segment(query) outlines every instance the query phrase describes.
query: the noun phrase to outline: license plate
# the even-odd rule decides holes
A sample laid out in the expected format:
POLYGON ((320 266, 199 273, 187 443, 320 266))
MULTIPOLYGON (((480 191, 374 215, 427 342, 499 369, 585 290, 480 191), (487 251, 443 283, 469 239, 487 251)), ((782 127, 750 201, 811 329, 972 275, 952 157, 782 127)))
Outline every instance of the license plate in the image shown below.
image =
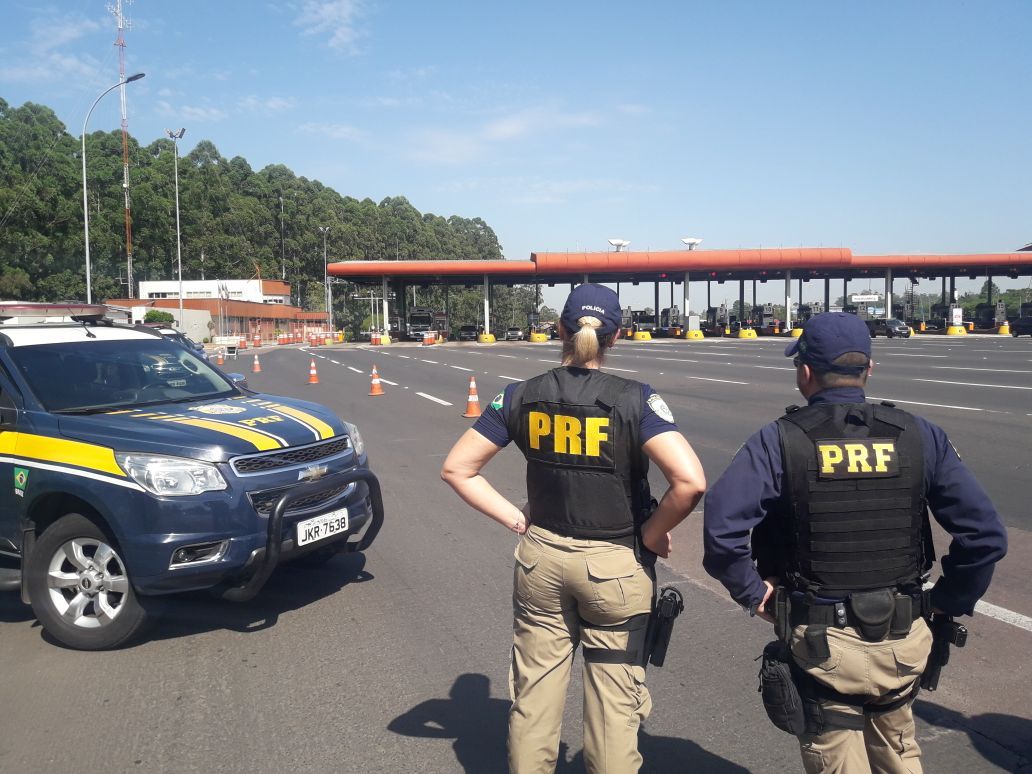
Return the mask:
POLYGON ((347 509, 343 508, 298 523, 296 527, 297 531, 297 545, 301 546, 322 540, 347 531, 349 522, 347 509))

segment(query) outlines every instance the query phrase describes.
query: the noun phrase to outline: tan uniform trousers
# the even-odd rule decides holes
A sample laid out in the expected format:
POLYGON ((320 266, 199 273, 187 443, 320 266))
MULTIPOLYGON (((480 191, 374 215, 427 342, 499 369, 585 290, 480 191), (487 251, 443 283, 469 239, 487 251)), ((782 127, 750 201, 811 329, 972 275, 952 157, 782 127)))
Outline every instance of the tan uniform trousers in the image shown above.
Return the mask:
MULTIPOLYGON (((795 627, 792 639, 792 651, 797 664, 818 681, 843 694, 869 697, 872 704, 889 703, 909 693, 925 669, 932 643, 932 635, 924 620, 917 619, 906 638, 867 642, 852 628, 827 628, 830 657, 824 661, 810 658, 803 636, 806 626, 795 627)), ((862 730, 829 729, 817 736, 799 737, 804 770, 810 774, 859 774, 869 772, 881 774, 921 774, 920 749, 916 741, 911 701, 897 709, 883 714, 866 714, 862 730)), ((822 703, 826 709, 849 714, 862 714, 862 708, 826 701, 822 703)))
MULTIPOLYGON (((514 576, 514 641, 510 671, 509 764, 512 774, 551 773, 556 766, 564 704, 573 661, 577 646, 641 655, 653 591, 651 575, 635 560, 632 538, 608 541, 567 538, 533 525, 516 546, 514 576)), ((601 663, 585 660, 583 671, 584 695, 584 761, 590 774, 628 774, 639 770, 642 760, 637 748, 639 724, 652 709, 643 667, 628 663, 601 663)))

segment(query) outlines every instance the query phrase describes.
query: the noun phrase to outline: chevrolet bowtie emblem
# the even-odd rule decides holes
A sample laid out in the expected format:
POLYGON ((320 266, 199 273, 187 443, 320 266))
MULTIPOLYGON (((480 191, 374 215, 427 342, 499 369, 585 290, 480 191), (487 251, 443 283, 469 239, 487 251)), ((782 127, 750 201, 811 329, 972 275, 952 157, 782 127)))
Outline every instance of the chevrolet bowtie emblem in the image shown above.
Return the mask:
POLYGON ((312 465, 300 471, 299 470, 298 479, 300 481, 306 480, 311 481, 317 481, 328 473, 328 466, 324 465, 312 465))

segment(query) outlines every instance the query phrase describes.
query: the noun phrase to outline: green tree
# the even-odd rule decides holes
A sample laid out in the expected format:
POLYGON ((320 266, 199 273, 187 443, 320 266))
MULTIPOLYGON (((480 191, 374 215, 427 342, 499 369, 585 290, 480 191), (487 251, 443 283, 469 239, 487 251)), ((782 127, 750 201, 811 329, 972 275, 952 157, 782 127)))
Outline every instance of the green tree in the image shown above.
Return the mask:
POLYGON ((170 324, 175 322, 175 317, 170 313, 166 311, 153 309, 147 311, 144 317, 144 323, 168 323, 170 324))

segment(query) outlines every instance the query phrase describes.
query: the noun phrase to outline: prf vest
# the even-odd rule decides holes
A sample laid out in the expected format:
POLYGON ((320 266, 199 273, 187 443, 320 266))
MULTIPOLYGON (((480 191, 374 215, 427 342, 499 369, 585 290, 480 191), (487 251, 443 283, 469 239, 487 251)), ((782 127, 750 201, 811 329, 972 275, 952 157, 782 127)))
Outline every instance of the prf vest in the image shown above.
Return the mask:
POLYGON ((609 539, 633 535, 644 504, 649 502, 647 483, 648 459, 641 450, 639 426, 643 410, 641 384, 592 369, 559 367, 519 385, 512 394, 507 423, 510 437, 527 458, 527 487, 531 522, 563 535, 576 538, 609 539))
POLYGON ((931 542, 926 510, 922 435, 912 416, 889 405, 859 404, 819 404, 791 411, 778 420, 783 461, 782 500, 784 512, 779 529, 783 555, 781 563, 787 585, 822 596, 893 587, 912 587, 931 564, 931 542))

